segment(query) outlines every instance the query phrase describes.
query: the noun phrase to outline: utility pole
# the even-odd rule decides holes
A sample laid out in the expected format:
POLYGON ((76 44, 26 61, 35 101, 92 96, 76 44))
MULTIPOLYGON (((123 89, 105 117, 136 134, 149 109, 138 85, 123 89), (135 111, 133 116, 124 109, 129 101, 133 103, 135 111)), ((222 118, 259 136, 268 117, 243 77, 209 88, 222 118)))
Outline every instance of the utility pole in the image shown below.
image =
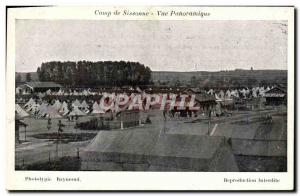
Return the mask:
POLYGON ((25 143, 27 138, 26 126, 24 126, 25 128, 25 143))
POLYGON ((209 135, 210 128, 211 120, 211 112, 209 109, 208 118, 208 128, 207 135, 209 135))
POLYGON ((163 133, 167 132, 166 131, 166 111, 164 109, 163 114, 164 120, 163 133))
POLYGON ((209 135, 210 125, 211 121, 210 123, 210 117, 208 120, 208 128, 207 135, 209 135))
POLYGON ((59 136, 59 131, 57 132, 56 145, 56 156, 58 159, 58 146, 59 138, 58 140, 59 136))
POLYGON ((78 117, 76 114, 75 119, 75 139, 77 142, 77 131, 78 121, 78 117))
POLYGON ((58 143, 59 143, 61 138, 60 137, 60 132, 63 132, 62 126, 63 128, 64 126, 61 121, 62 120, 59 120, 58 125, 57 137, 56 148, 56 154, 58 159, 58 143))

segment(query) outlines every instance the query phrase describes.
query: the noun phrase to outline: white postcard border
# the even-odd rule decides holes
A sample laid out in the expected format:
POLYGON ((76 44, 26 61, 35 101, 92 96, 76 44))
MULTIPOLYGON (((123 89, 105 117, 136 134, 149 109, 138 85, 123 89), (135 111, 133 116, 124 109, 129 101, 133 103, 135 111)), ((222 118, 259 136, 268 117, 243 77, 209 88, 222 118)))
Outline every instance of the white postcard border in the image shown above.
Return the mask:
POLYGON ((186 7, 169 7, 165 6, 163 7, 58 7, 50 7, 22 8, 8 9, 7 24, 7 53, 6 76, 6 129, 7 139, 6 150, 7 164, 6 175, 7 183, 6 188, 9 190, 292 190, 294 187, 294 7, 198 7, 194 6, 186 7), (15 146, 14 123, 15 83, 15 19, 40 19, 57 20, 61 19, 70 20, 288 20, 288 131, 288 172, 177 172, 101 172, 97 171, 93 172, 85 171, 68 172, 64 171, 14 171, 14 150, 15 146), (198 10, 211 13, 209 17, 159 17, 155 15, 147 17, 136 17, 116 16, 108 17, 95 15, 96 9, 109 10, 113 11, 117 9, 129 9, 133 11, 149 11, 154 12, 157 10, 186 10, 184 11, 198 10), (223 178, 236 179, 240 178, 245 179, 249 178, 256 179, 261 178, 268 179, 275 178, 281 181, 277 183, 225 183, 223 178), (49 177, 53 180, 49 182, 29 182, 24 180, 26 176, 35 177, 49 177), (81 182, 57 182, 55 177, 79 177, 81 182))

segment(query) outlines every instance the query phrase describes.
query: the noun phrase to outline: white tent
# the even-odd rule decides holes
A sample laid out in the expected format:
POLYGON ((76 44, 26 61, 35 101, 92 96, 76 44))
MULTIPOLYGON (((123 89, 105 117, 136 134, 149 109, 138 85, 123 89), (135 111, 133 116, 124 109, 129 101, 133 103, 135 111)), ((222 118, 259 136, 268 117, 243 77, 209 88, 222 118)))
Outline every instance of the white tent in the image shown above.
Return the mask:
POLYGON ((39 91, 38 96, 41 100, 44 96, 45 98, 45 93, 40 92, 39 91))
POLYGON ((212 89, 211 89, 206 93, 209 94, 213 95, 214 94, 214 90, 212 89))
POLYGON ((241 95, 242 93, 243 98, 246 98, 246 90, 243 88, 244 89, 240 90, 241 95))
POLYGON ((266 92, 264 88, 265 87, 261 87, 259 88, 259 92, 258 92, 260 97, 264 97, 265 96, 265 92, 266 92))
POLYGON ((52 106, 58 111, 59 111, 62 105, 59 100, 56 100, 54 104, 52 106))
POLYGON ((47 95, 51 95, 51 90, 49 88, 46 92, 47 95))
POLYGON ((70 116, 82 116, 87 115, 85 113, 81 111, 78 107, 73 107, 72 111, 67 115, 70 116))
POLYGON ((61 115, 59 115, 55 108, 53 106, 49 106, 45 112, 45 114, 41 117, 50 118, 61 118, 61 115))
POLYGON ((216 101, 219 102, 223 100, 216 94, 215 95, 216 101))
POLYGON ((29 115, 26 111, 21 108, 21 105, 20 107, 17 103, 15 106, 16 115, 17 113, 18 117, 23 118, 29 116, 29 115))
POLYGON ((61 105, 61 107, 59 111, 59 113, 60 113, 64 116, 69 113, 68 104, 64 101, 61 105))
POLYGON ((239 94, 237 90, 232 90, 231 92, 231 96, 238 97, 239 97, 239 94))
POLYGON ((57 95, 63 95, 64 94, 64 90, 63 92, 60 88, 59 91, 58 90, 57 95))
POLYGON ((27 108, 32 106, 35 102, 33 98, 29 98, 31 99, 24 105, 24 108, 27 108))
POLYGON ((101 114, 105 113, 99 106, 97 102, 95 101, 93 105, 93 109, 92 114, 101 114))
POLYGON ((21 94, 22 92, 22 88, 18 87, 17 86, 15 93, 17 94, 21 94))
POLYGON ((221 100, 224 100, 225 98, 225 94, 223 90, 222 89, 219 93, 219 96, 221 100))
POLYGON ((138 87, 136 87, 136 90, 140 93, 143 91, 138 87))
POLYGON ((75 89, 74 92, 72 94, 76 96, 80 95, 79 94, 75 89))
POLYGON ((226 143, 224 143, 222 137, 216 137, 182 134, 161 134, 157 131, 143 131, 123 130, 121 131, 100 131, 97 135, 86 148, 81 155, 82 162, 88 165, 88 170, 94 170, 98 168, 102 170, 115 170, 119 171, 123 169, 123 164, 119 164, 120 160, 126 165, 129 164, 131 165, 130 169, 134 171, 136 170, 151 171, 216 171, 220 172, 223 171, 237 172, 238 168, 236 163, 230 146, 226 143), (107 169, 108 164, 111 168, 107 169), (194 164, 185 164, 191 162, 194 164), (105 163, 105 167, 101 166, 105 163))
POLYGON ((89 94, 87 90, 83 90, 82 94, 85 96, 87 96, 89 94))
POLYGON ((38 117, 40 117, 44 116, 47 110, 48 106, 48 104, 46 103, 42 103, 39 108, 38 115, 38 117))
POLYGON ((94 95, 95 93, 90 91, 92 90, 89 88, 87 90, 88 95, 94 95))
POLYGON ((246 89, 246 95, 247 97, 250 93, 250 90, 248 89, 246 89))
POLYGON ((80 110, 81 108, 82 112, 83 110, 85 114, 86 112, 86 114, 90 112, 89 109, 89 107, 85 100, 83 100, 81 104, 80 110))
POLYGON ((80 107, 81 105, 79 101, 79 100, 76 99, 72 104, 72 107, 80 107))
POLYGON ((252 89, 252 95, 255 99, 257 96, 257 90, 256 89, 252 89))
POLYGON ((28 112, 32 112, 30 113, 35 114, 39 111, 40 105, 36 103, 33 104, 29 107, 28 107, 26 111, 28 112))
POLYGON ((88 108, 89 108, 89 107, 85 100, 83 100, 80 106, 80 107, 85 109, 88 108))
POLYGON ((231 94, 230 90, 227 90, 225 96, 226 101, 227 100, 231 100, 231 94))

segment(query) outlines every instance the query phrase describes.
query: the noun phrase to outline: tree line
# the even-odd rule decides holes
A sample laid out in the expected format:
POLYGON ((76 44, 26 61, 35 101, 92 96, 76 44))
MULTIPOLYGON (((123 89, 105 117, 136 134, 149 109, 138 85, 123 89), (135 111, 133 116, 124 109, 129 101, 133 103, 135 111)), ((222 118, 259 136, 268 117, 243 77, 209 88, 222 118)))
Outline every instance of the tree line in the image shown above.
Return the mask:
POLYGON ((53 81, 61 84, 66 86, 85 87, 95 87, 104 85, 107 86, 142 85, 147 85, 151 83, 151 69, 148 67, 138 62, 112 61, 99 61, 95 62, 87 61, 83 61, 73 62, 69 61, 65 62, 57 61, 43 62, 40 67, 37 68, 37 73, 40 81, 53 81))
POLYGON ((26 73, 25 79, 23 78, 22 80, 22 77, 20 73, 18 74, 16 74, 15 79, 15 84, 18 85, 24 82, 31 82, 32 80, 31 73, 26 73))

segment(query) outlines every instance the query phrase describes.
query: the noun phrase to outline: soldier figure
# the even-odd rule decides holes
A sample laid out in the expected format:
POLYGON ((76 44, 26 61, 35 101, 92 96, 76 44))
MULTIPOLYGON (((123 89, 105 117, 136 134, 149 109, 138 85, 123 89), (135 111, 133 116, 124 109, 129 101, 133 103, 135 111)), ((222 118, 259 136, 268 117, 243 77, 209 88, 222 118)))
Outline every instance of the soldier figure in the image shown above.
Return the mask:
POLYGON ((50 129, 52 124, 51 119, 52 118, 48 118, 47 126, 48 132, 50 129))
POLYGON ((62 126, 63 127, 65 127, 64 123, 63 125, 60 119, 59 121, 58 124, 58 132, 63 132, 62 126))

